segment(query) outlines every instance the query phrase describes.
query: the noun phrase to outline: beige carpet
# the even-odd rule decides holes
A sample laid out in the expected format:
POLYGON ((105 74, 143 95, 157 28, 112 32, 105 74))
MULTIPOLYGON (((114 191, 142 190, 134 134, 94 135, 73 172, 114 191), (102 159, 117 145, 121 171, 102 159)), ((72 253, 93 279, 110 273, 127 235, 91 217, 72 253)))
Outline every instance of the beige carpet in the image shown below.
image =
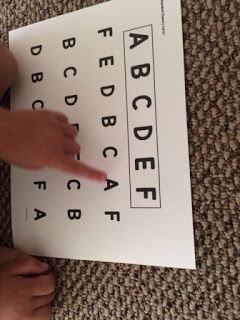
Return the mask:
MULTIPOLYGON (((160 319, 169 320, 194 319, 228 320, 239 319, 239 275, 240 263, 239 254, 240 250, 239 235, 240 231, 239 218, 240 197, 236 190, 239 186, 240 70, 240 0, 183 0, 182 4, 186 76, 186 87, 192 185, 197 267, 197 271, 190 271, 106 263, 48 259, 58 278, 58 290, 53 312, 53 319, 125 319, 148 320, 160 319)), ((0 39, 3 43, 8 44, 8 30, 78 9, 102 1, 12 0, 0 0, 0 39)), ((0 239, 2 243, 11 244, 9 171, 5 164, 0 165, 0 239)))

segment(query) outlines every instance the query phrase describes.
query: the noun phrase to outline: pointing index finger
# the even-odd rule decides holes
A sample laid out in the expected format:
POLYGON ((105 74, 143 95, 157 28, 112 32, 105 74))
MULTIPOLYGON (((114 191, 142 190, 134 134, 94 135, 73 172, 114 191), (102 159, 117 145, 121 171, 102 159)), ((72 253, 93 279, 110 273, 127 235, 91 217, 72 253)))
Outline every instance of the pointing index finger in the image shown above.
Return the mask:
POLYGON ((76 160, 72 159, 72 157, 64 156, 61 161, 59 165, 59 169, 66 172, 76 175, 99 181, 105 181, 107 178, 107 174, 104 172, 100 170, 91 167, 87 165, 76 160))

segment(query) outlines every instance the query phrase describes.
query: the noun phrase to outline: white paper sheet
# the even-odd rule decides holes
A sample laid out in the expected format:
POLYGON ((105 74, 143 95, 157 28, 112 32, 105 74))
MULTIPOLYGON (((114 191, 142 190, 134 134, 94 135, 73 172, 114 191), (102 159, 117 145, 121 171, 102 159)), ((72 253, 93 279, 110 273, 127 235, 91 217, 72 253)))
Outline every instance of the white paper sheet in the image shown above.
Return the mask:
POLYGON ((181 16, 180 1, 140 0, 115 0, 31 25, 10 32, 10 47, 19 62, 19 78, 12 90, 11 99, 12 111, 27 108, 58 110, 67 114, 71 123, 79 127, 78 141, 81 145, 81 160, 106 171, 111 181, 101 184, 51 170, 29 171, 12 167, 12 223, 14 242, 17 247, 31 254, 57 257, 186 268, 195 268, 194 244, 187 136, 181 16))

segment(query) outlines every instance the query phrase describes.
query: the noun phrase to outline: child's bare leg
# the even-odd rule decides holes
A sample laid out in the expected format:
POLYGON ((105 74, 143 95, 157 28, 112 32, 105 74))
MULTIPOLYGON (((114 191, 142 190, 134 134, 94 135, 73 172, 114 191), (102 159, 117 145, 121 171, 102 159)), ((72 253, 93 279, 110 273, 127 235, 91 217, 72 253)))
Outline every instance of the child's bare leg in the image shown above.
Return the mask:
POLYGON ((5 46, 0 43, 0 100, 5 92, 12 84, 16 78, 18 72, 18 68, 16 60, 12 54, 5 46))

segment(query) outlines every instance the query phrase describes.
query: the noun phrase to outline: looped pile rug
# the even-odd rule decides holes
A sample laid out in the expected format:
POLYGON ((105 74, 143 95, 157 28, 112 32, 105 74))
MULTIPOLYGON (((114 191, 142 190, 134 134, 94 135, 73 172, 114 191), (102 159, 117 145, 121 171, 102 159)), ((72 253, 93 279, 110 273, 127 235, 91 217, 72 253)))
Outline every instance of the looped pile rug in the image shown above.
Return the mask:
MULTIPOLYGON (((239 219, 240 197, 239 191, 240 113, 240 0, 183 0, 182 7, 186 77, 186 88, 191 174, 197 267, 196 271, 175 270, 164 268, 58 259, 48 259, 52 269, 56 273, 58 280, 57 294, 53 308, 52 319, 81 319, 112 320, 119 319, 154 320, 158 319, 169 320, 225 320, 239 319, 239 293, 240 245, 239 241, 240 227, 239 219)), ((0 41, 7 46, 9 30, 101 2, 97 1, 63 0, 0 0, 0 41)), ((10 195, 10 185, 9 168, 5 163, 0 164, 0 243, 11 246, 10 195)), ((6 95, 4 105, 9 105, 8 95, 6 95)))

